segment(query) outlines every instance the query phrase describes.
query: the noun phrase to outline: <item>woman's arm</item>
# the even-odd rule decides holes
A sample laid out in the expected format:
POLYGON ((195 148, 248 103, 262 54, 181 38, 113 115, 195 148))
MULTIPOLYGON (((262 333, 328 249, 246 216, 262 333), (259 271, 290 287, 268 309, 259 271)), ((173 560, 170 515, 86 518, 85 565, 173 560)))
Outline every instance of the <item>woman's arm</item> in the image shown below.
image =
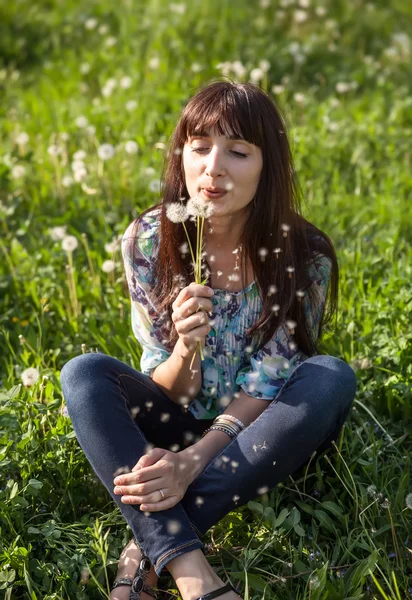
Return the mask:
POLYGON ((192 354, 185 359, 180 351, 180 338, 175 346, 171 356, 165 361, 158 365, 150 375, 152 379, 165 393, 168 397, 178 404, 187 404, 195 398, 201 388, 202 378, 200 360, 200 355, 198 351, 191 370, 190 366, 192 359, 192 354), (185 396, 188 400, 184 403, 180 399, 185 396))

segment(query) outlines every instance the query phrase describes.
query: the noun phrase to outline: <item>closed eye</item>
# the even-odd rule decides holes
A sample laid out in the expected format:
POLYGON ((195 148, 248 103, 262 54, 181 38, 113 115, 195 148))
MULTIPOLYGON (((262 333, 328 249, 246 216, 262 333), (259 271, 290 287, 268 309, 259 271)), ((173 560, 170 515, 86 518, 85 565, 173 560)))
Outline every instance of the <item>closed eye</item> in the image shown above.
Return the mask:
MULTIPOLYGON (((248 154, 244 154, 236 151, 231 151, 232 153, 233 154, 237 156, 242 158, 246 158, 248 154)), ((208 150, 208 148, 193 148, 192 151, 196 152, 201 153, 206 150, 208 150)))

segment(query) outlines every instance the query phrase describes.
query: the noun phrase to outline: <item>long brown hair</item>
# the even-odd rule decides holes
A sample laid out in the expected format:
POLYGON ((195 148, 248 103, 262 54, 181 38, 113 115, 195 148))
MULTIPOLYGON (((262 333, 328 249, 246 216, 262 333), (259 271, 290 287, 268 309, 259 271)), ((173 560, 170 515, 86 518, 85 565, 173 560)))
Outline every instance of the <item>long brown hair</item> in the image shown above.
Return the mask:
MULTIPOLYGON (((255 84, 219 80, 209 83, 193 96, 182 111, 166 152, 161 179, 161 202, 143 211, 135 221, 133 249, 138 235, 139 220, 148 212, 161 207, 158 251, 153 271, 154 283, 153 292, 159 313, 168 316, 166 323, 170 332, 165 344, 171 352, 179 337, 171 319, 173 301, 180 290, 194 280, 190 254, 181 255, 180 247, 187 241, 183 225, 171 222, 166 215, 166 209, 170 202, 188 201, 189 195, 186 187, 182 155, 184 146, 190 135, 205 135, 210 128, 217 127, 222 136, 232 133, 261 148, 263 164, 259 182, 248 222, 239 241, 243 247, 241 266, 243 287, 246 287, 246 268, 249 257, 262 302, 262 311, 259 319, 246 333, 246 338, 258 340, 257 348, 261 347, 271 339, 278 327, 288 319, 297 322, 293 335, 295 343, 308 357, 319 353, 317 343, 325 325, 331 321, 337 308, 339 268, 333 244, 327 235, 301 216, 301 191, 296 177, 284 119, 275 103, 255 84), (322 310, 318 335, 315 339, 305 317, 301 296, 295 292, 304 291, 316 312, 320 300, 316 290, 309 289, 308 266, 316 251, 331 259, 331 276, 326 303, 322 310), (262 247, 268 251, 263 261, 259 251, 262 247), (275 302, 280 306, 277 316, 272 308, 275 302), (270 286, 276 286, 276 294, 270 293, 270 286), (290 226, 285 238, 285 229, 282 225, 290 226)), ((193 247, 196 248, 196 225, 190 218, 185 224, 193 247)), ((210 284, 210 266, 206 257, 205 261, 210 284)))

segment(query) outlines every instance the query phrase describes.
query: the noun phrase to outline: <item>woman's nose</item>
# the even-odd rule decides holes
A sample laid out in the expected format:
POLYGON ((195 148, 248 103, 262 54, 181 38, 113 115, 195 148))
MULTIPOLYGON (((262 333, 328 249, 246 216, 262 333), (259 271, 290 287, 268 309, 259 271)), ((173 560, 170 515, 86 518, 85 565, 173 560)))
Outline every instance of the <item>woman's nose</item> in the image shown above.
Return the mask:
POLYGON ((226 168, 224 162, 224 158, 222 152, 216 149, 210 151, 206 158, 206 174, 213 178, 217 176, 217 175, 221 175, 225 173, 226 168))

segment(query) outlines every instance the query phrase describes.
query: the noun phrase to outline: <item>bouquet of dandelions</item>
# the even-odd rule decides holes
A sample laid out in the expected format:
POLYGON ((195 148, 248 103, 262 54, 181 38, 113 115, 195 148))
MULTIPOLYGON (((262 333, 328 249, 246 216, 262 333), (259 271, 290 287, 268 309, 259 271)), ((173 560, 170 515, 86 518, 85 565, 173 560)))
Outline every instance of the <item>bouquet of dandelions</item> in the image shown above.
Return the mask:
MULTIPOLYGON (((213 206, 209 203, 204 202, 200 197, 194 197, 189 199, 186 205, 176 202, 171 203, 167 206, 166 213, 168 219, 174 223, 182 223, 185 231, 192 259, 192 263, 194 270, 195 283, 203 285, 207 282, 207 277, 202 280, 202 276, 201 272, 202 268, 203 244, 203 234, 204 220, 210 217, 213 213, 213 206), (194 253, 185 223, 190 216, 196 223, 197 238, 196 241, 196 256, 194 253)), ((198 342, 201 360, 204 360, 203 352, 201 342, 198 342)), ((191 361, 190 368, 192 367, 196 354, 195 352, 191 361)))

